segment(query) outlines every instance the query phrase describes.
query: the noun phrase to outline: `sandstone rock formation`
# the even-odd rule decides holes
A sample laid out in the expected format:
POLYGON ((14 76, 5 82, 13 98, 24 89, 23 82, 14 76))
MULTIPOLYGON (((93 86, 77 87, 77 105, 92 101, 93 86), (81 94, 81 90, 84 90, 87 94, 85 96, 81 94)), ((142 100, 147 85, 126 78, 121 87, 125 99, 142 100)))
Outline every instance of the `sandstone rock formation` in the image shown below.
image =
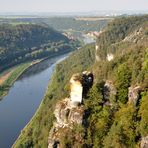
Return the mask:
POLYGON ((114 59, 114 55, 112 53, 108 53, 106 58, 109 62, 110 61, 114 59))
POLYGON ((143 36, 144 30, 143 28, 140 28, 136 30, 131 34, 125 37, 125 39, 123 41, 133 42, 136 43, 139 37, 140 39, 142 34, 143 36))
POLYGON ((113 82, 109 80, 106 80, 105 84, 104 85, 104 95, 103 93, 105 100, 107 100, 112 97, 116 95, 117 91, 113 84, 113 82))
POLYGON ((148 148, 148 136, 144 137, 143 137, 141 141, 140 148, 148 148))
POLYGON ((82 79, 81 75, 77 74, 75 74, 71 77, 70 81, 71 85, 71 89, 70 96, 71 105, 75 105, 74 106, 78 104, 82 103, 82 96, 83 92, 82 79))
POLYGON ((75 74, 71 77, 70 81, 71 87, 70 98, 70 102, 71 106, 77 106, 82 103, 83 99, 83 98, 89 89, 92 85, 93 83, 93 76, 91 72, 84 71, 82 74, 75 74))
POLYGON ((82 103, 83 99, 91 86, 92 86, 93 82, 93 74, 89 72, 86 71, 81 74, 75 74, 71 77, 70 81, 71 87, 70 98, 66 98, 61 101, 59 101, 56 105, 54 112, 54 113, 56 120, 54 123, 52 128, 49 133, 48 142, 48 148, 58 147, 60 148, 60 140, 62 136, 64 130, 72 129, 74 124, 82 124, 83 120, 84 110, 83 104, 82 103))
MULTIPOLYGON (((95 58, 97 62, 100 61, 101 61, 101 57, 98 55, 99 51, 99 47, 96 43, 95 50, 96 48, 95 54, 95 58)), ((110 52, 111 53, 107 53, 106 58, 106 60, 110 61, 114 59, 114 54, 110 52)))
POLYGON ((128 102, 130 103, 134 103, 132 104, 136 105, 138 100, 140 96, 140 92, 141 88, 140 86, 136 86, 136 87, 131 86, 130 88, 129 86, 128 97, 128 102))
POLYGON ((96 48, 95 57, 96 61, 100 61, 101 59, 98 54, 99 50, 99 47, 96 43, 95 50, 96 48))
POLYGON ((57 104, 55 108, 54 115, 55 113, 56 120, 54 124, 53 125, 52 129, 50 131, 48 139, 48 148, 59 147, 60 147, 60 140, 63 134, 64 130, 67 130, 72 128, 73 126, 73 124, 82 124, 84 111, 83 105, 75 107, 71 107, 69 104, 69 98, 67 98, 57 103, 57 104))

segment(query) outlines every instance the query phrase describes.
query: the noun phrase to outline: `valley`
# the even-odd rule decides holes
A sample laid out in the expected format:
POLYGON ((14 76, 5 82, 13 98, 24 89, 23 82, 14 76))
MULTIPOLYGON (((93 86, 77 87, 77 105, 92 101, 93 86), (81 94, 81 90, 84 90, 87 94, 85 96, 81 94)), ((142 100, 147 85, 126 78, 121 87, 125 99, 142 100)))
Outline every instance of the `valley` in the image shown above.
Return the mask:
MULTIPOLYGON (((147 52, 148 44, 147 29, 148 17, 147 16, 135 16, 118 18, 110 22, 107 26, 97 38, 96 45, 92 44, 86 45, 75 52, 62 62, 56 66, 56 70, 49 85, 40 108, 37 114, 29 124, 23 131, 13 147, 17 148, 21 145, 23 147, 45 147, 49 146, 49 148, 56 146, 57 147, 98 147, 102 148, 103 147, 107 148, 112 147, 138 147, 143 148, 147 145, 148 123, 147 112, 148 114, 147 103, 148 96, 147 91, 147 83, 148 85, 147 77, 148 65, 147 60, 148 50, 147 52), (69 99, 70 89, 69 81, 74 74, 83 73, 81 72, 91 71, 94 76, 94 81, 92 86, 89 91, 85 94, 81 103, 75 106, 69 108, 67 100, 69 99), (56 105, 59 106, 57 111, 56 105), (81 111, 83 107, 83 113, 81 111)), ((80 82, 76 82, 77 86, 80 82)))
POLYGON ((0 139, 0 143, 1 147, 11 147, 21 131, 31 119, 32 117, 35 113, 39 106, 41 102, 49 82, 52 76, 53 71, 56 64, 68 56, 68 54, 64 54, 66 55, 59 56, 49 59, 46 60, 38 64, 33 66, 30 68, 19 77, 15 82, 7 95, 0 102, 0 115, 1 119, 0 132, 1 130, 0 139))
POLYGON ((145 148, 148 143, 148 110, 147 106, 148 102, 148 25, 148 15, 134 15, 132 16, 106 17, 97 18, 88 16, 86 17, 57 17, 13 18, 1 18, 1 28, 0 33, 2 37, 0 37, 1 82, 0 93, 6 88, 5 82, 9 84, 10 91, 0 102, 0 111, 2 122, 0 129, 3 131, 0 137, 3 147, 23 148, 38 147, 47 148, 57 147, 61 148, 80 147, 98 148, 123 147, 134 147, 145 148), (7 23, 6 27, 3 22, 7 23), (12 123, 7 125, 6 123, 12 123))
MULTIPOLYGON (((7 21, 7 26, 1 25, 1 39, 0 45, 1 49, 0 52, 0 63, 1 73, 0 78, 1 82, 0 87, 0 97, 1 99, 0 103, 1 121, 0 132, 1 130, 0 139, 0 145, 3 147, 10 147, 15 141, 26 124, 26 128, 32 122, 31 117, 36 116, 35 112, 38 112, 39 108, 39 104, 41 103, 49 81, 52 75, 54 68, 59 60, 60 59, 67 56, 67 54, 78 48, 83 45, 94 42, 96 41, 90 37, 86 36, 82 37, 74 36, 71 33, 72 38, 63 35, 58 32, 54 31, 48 34, 48 28, 41 25, 37 25, 28 23, 10 23, 9 25, 7 21), (38 36, 42 34, 39 33, 40 29, 44 29, 40 32, 46 30, 46 34, 44 34, 42 36, 38 36), (54 41, 53 37, 51 41, 50 35, 56 37, 56 33, 58 38, 54 41), (47 37, 42 42, 40 39, 45 36, 47 37), (18 31, 18 35, 14 32, 14 31, 18 31), (37 34, 38 37, 34 38, 37 34), (13 45, 10 45, 12 41, 13 45), (26 30, 29 34, 27 35, 26 30), (28 37, 26 39, 26 34, 28 37), (78 40, 81 38, 81 41, 78 40), (83 41, 83 43, 79 43, 83 41)), ((83 34, 82 32, 79 33, 83 34)))

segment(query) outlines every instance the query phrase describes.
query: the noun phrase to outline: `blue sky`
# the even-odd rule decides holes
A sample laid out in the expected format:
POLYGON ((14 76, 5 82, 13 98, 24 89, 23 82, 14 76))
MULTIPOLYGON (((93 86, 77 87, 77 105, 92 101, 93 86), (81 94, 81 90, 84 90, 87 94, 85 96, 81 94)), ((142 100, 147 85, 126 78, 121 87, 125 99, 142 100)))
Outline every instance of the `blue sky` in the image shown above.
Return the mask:
POLYGON ((0 12, 69 12, 88 11, 92 11, 111 10, 148 10, 148 0, 0 0, 0 12))

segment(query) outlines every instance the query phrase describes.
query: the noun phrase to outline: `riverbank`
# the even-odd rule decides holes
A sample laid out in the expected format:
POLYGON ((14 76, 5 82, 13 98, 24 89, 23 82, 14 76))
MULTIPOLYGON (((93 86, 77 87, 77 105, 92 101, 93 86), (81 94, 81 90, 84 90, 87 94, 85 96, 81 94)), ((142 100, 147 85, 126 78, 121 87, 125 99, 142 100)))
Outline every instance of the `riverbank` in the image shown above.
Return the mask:
POLYGON ((42 101, 35 114, 30 121, 26 126, 21 132, 19 136, 13 146, 13 148, 19 148, 20 146, 37 147, 41 147, 46 148, 48 145, 48 140, 49 132, 52 126, 53 126, 53 122, 55 119, 53 112, 55 105, 58 100, 67 97, 68 87, 67 85, 72 74, 78 72, 86 70, 88 66, 94 59, 94 50, 91 49, 93 48, 94 49, 94 45, 88 45, 87 48, 85 47, 82 49, 80 49, 72 54, 66 59, 56 66, 56 68, 53 73, 49 84, 42 101), (85 63, 84 62, 86 63, 82 65, 81 63, 85 63), (85 60, 88 59, 87 61, 85 60))
POLYGON ((0 131, 0 147, 6 148, 8 147, 12 147, 13 143, 17 139, 19 135, 22 130, 31 119, 33 117, 39 106, 42 101, 43 97, 48 86, 48 84, 51 79, 53 71, 56 65, 54 64, 56 63, 60 60, 68 56, 70 54, 65 54, 52 58, 48 59, 35 65, 30 68, 24 73, 22 75, 13 85, 9 91, 8 95, 5 96, 1 102, 0 100, 0 114, 1 120, 0 131))
MULTIPOLYGON (((28 128, 37 117, 41 109, 44 104, 44 99, 42 99, 42 100, 35 113, 30 120, 21 131, 21 132, 12 146, 12 148, 16 146, 18 141, 19 138, 20 140, 22 133, 23 135, 24 130, 28 128)), ((62 58, 57 61, 57 62, 52 65, 52 67, 56 67, 54 66, 56 65, 62 61, 66 58, 68 58, 66 57, 70 55, 68 54, 66 55, 62 58)), ((49 86, 50 84, 49 82, 48 85, 44 94, 43 98, 46 98, 45 97, 46 95, 49 87, 51 86, 49 86)), ((55 70, 53 70, 51 77, 50 83, 51 82, 52 84, 53 80, 52 77, 54 76, 55 70)))
POLYGON ((69 51, 64 51, 63 53, 59 52, 61 53, 56 53, 47 57, 33 61, 20 64, 21 65, 16 66, 13 68, 7 69, 6 72, 2 72, 5 74, 1 74, 0 81, 1 79, 0 88, 0 100, 2 100, 4 96, 6 96, 8 93, 10 89, 16 80, 25 72, 30 68, 35 65, 41 63, 39 62, 43 62, 45 60, 58 56, 61 54, 61 55, 71 52, 69 51))
POLYGON ((7 73, 3 75, 0 79, 3 80, 0 82, 2 82, 0 86, 0 100, 4 98, 3 97, 7 95, 9 91, 9 90, 14 83, 26 70, 27 69, 31 66, 31 63, 24 63, 20 65, 19 65, 16 67, 11 69, 10 72, 7 73))
POLYGON ((8 78, 12 72, 12 71, 13 70, 9 71, 3 74, 0 78, 0 85, 2 85, 8 78))

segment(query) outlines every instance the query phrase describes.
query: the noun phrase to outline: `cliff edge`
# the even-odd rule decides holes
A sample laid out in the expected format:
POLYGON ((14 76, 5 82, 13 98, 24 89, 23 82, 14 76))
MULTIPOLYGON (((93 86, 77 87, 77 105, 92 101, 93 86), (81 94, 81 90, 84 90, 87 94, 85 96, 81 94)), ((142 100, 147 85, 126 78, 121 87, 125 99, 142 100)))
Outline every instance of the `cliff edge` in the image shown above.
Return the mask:
POLYGON ((52 128, 49 133, 48 144, 48 148, 58 147, 60 148, 61 139, 63 135, 63 132, 67 131, 72 129, 75 124, 82 124, 83 120, 84 111, 83 100, 89 89, 90 88, 92 87, 93 81, 93 74, 90 72, 89 72, 86 71, 81 74, 79 73, 73 75, 70 80, 70 87, 71 89, 69 98, 66 98, 58 102, 55 107, 54 113, 56 120, 54 123, 52 128))

